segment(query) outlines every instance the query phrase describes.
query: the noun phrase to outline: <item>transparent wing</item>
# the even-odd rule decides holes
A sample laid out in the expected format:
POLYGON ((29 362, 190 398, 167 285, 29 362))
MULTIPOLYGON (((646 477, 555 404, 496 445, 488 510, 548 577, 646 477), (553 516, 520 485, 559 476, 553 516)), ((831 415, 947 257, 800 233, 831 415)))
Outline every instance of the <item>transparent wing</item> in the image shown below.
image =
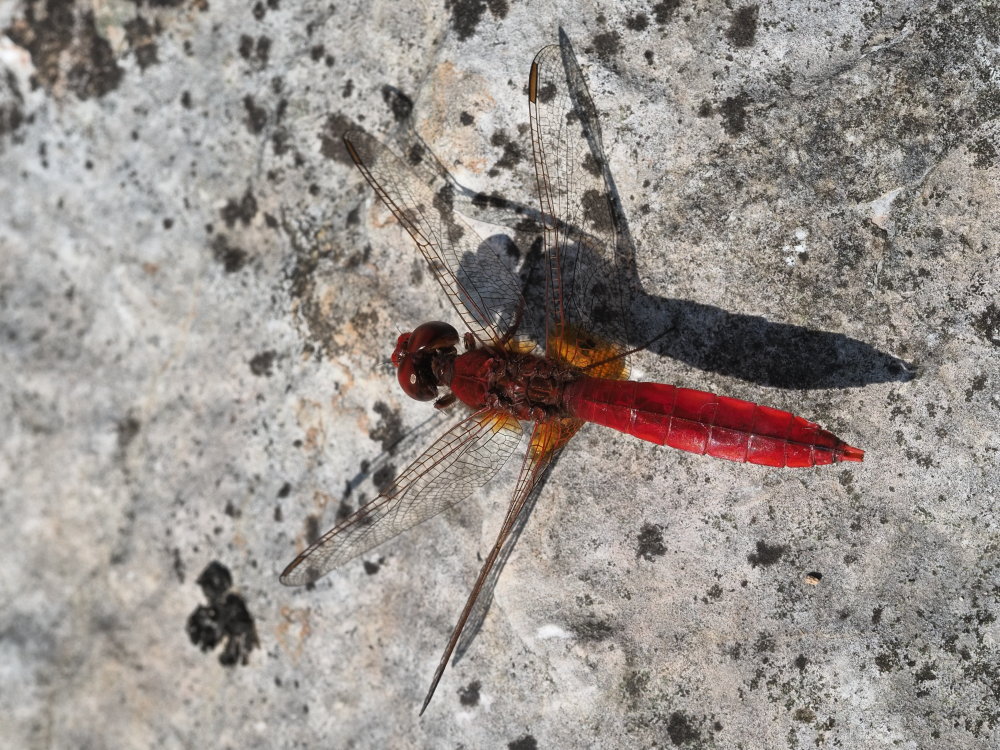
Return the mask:
MULTIPOLYGON (((597 114, 574 58, 568 58, 564 65, 564 54, 573 55, 570 49, 554 45, 543 48, 532 63, 529 79, 529 107, 533 150, 545 236, 547 260, 546 295, 546 354, 578 366, 591 366, 590 351, 597 347, 605 360, 609 353, 623 354, 630 346, 626 299, 630 273, 619 250, 610 178, 605 161, 597 114)), ((627 377, 622 356, 608 372, 598 373, 604 377, 627 377)))
MULTIPOLYGON (((432 171, 422 170, 423 176, 377 140, 362 131, 354 130, 344 136, 345 145, 351 157, 380 198, 415 241, 436 279, 468 329, 483 343, 503 343, 515 332, 524 310, 524 301, 518 284, 509 270, 495 253, 454 210, 454 186, 442 180, 427 182, 432 171)), ((409 156, 417 164, 425 156, 419 149, 413 149, 409 156)))
POLYGON ((500 412, 483 410, 471 415, 447 431, 410 465, 378 496, 338 524, 294 559, 281 574, 280 581, 287 585, 303 585, 314 581, 334 568, 450 507, 490 480, 506 462, 519 442, 522 432, 518 420, 500 412))
POLYGON ((563 419, 555 422, 536 423, 512 498, 496 541, 484 563, 438 665, 420 712, 424 712, 432 697, 455 648, 477 600, 518 518, 539 480, 552 465, 562 448, 584 423, 578 420, 563 419))

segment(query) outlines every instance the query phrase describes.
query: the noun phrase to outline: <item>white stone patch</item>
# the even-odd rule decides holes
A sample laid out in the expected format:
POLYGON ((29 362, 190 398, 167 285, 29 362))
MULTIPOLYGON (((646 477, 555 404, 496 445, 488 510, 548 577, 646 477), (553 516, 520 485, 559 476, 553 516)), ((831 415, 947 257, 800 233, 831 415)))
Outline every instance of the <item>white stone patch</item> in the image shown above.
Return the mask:
POLYGON ((782 246, 782 251, 786 265, 793 266, 798 262, 800 256, 808 251, 805 241, 809 234, 807 229, 803 227, 797 227, 793 233, 796 243, 782 246))
POLYGON ((536 637, 541 640, 554 639, 572 639, 573 635, 557 625, 551 624, 540 626, 536 633, 536 637))

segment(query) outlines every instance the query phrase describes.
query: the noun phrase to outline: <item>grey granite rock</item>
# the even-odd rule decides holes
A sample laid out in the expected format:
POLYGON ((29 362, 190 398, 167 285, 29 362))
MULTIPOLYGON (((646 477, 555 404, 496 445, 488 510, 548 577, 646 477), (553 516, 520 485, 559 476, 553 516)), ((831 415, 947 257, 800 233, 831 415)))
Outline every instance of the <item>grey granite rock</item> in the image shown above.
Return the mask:
MULTIPOLYGON (((400 3, 178 0, 78 4, 21 0, 0 5, 0 554, 0 745, 7 747, 379 747, 990 748, 1000 743, 1000 572, 996 499, 1000 482, 1000 263, 1000 37, 995 0, 740 4, 678 0, 638 6, 488 2, 400 3), (276 575, 304 544, 401 467, 404 453, 383 453, 401 436, 416 450, 443 426, 400 392, 386 361, 397 333, 427 319, 455 319, 404 232, 372 196, 338 142, 349 125, 402 144, 409 121, 461 184, 528 206, 536 205, 526 99, 528 63, 562 25, 574 44, 600 115, 607 155, 634 238, 644 295, 637 312, 674 334, 636 356, 636 376, 768 403, 815 419, 868 452, 864 463, 791 472, 743 466, 662 449, 590 426, 559 460, 496 586, 489 615, 421 719, 416 713, 451 627, 501 521, 516 465, 465 503, 303 589, 282 588, 276 575)), ((482 233, 517 243, 524 263, 535 232, 501 210, 482 233)))

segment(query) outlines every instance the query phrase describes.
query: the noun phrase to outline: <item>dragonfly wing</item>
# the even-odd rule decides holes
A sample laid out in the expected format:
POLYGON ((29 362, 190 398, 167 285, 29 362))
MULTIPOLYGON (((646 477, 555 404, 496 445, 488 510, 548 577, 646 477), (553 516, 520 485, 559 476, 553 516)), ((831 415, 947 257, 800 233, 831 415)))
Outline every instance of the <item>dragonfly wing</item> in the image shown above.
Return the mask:
POLYGON ((281 574, 280 581, 287 585, 303 585, 314 581, 339 565, 367 551, 459 502, 494 476, 509 458, 520 440, 522 431, 517 420, 501 412, 482 410, 471 415, 448 430, 398 476, 382 493, 341 522, 295 558, 281 574))
POLYGON ((512 498, 499 533, 494 545, 486 559, 443 653, 420 711, 424 712, 432 697, 484 586, 520 515, 538 482, 552 465, 562 448, 583 424, 580 420, 564 419, 556 422, 536 423, 512 498))
MULTIPOLYGON (((467 328, 483 343, 501 342, 515 332, 524 310, 524 302, 519 285, 508 268, 496 254, 454 210, 454 186, 441 179, 429 182, 432 171, 424 170, 420 173, 376 139, 361 130, 352 130, 343 137, 349 154, 375 192, 414 240, 436 279, 467 328)), ((417 163, 425 157, 421 150, 413 149, 410 156, 417 163)))
MULTIPOLYGON (((610 175, 606 166, 597 114, 570 47, 553 45, 543 48, 533 60, 529 78, 529 107, 533 150, 545 235, 547 262, 546 287, 546 353, 582 368, 621 354, 629 348, 627 303, 630 274, 629 253, 619 245, 610 175)), ((623 358, 619 358, 611 368, 589 374, 605 377, 626 377, 623 358)))

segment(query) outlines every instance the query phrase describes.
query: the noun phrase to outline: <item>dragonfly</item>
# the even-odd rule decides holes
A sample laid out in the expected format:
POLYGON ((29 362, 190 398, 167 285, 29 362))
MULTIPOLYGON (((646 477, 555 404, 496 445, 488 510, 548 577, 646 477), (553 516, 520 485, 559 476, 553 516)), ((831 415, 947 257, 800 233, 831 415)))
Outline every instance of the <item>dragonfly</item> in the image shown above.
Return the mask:
POLYGON ((419 713, 425 712, 495 564, 540 482, 572 437, 590 421, 650 442, 720 459, 776 467, 804 467, 862 461, 864 453, 818 425, 787 411, 675 385, 628 381, 628 360, 639 348, 630 348, 626 256, 619 243, 608 172, 596 162, 600 133, 594 112, 583 105, 562 45, 544 47, 531 63, 528 84, 530 129, 545 245, 544 347, 518 332, 530 315, 516 277, 456 211, 453 188, 428 181, 418 150, 404 159, 363 131, 351 131, 343 138, 349 155, 382 202, 409 233, 462 324, 463 333, 447 322, 431 320, 398 337, 391 359, 400 387, 408 396, 445 410, 462 403, 464 414, 376 497, 332 528, 288 565, 279 578, 286 585, 303 585, 458 503, 495 476, 530 432, 521 467, 502 524, 445 647, 419 713))

